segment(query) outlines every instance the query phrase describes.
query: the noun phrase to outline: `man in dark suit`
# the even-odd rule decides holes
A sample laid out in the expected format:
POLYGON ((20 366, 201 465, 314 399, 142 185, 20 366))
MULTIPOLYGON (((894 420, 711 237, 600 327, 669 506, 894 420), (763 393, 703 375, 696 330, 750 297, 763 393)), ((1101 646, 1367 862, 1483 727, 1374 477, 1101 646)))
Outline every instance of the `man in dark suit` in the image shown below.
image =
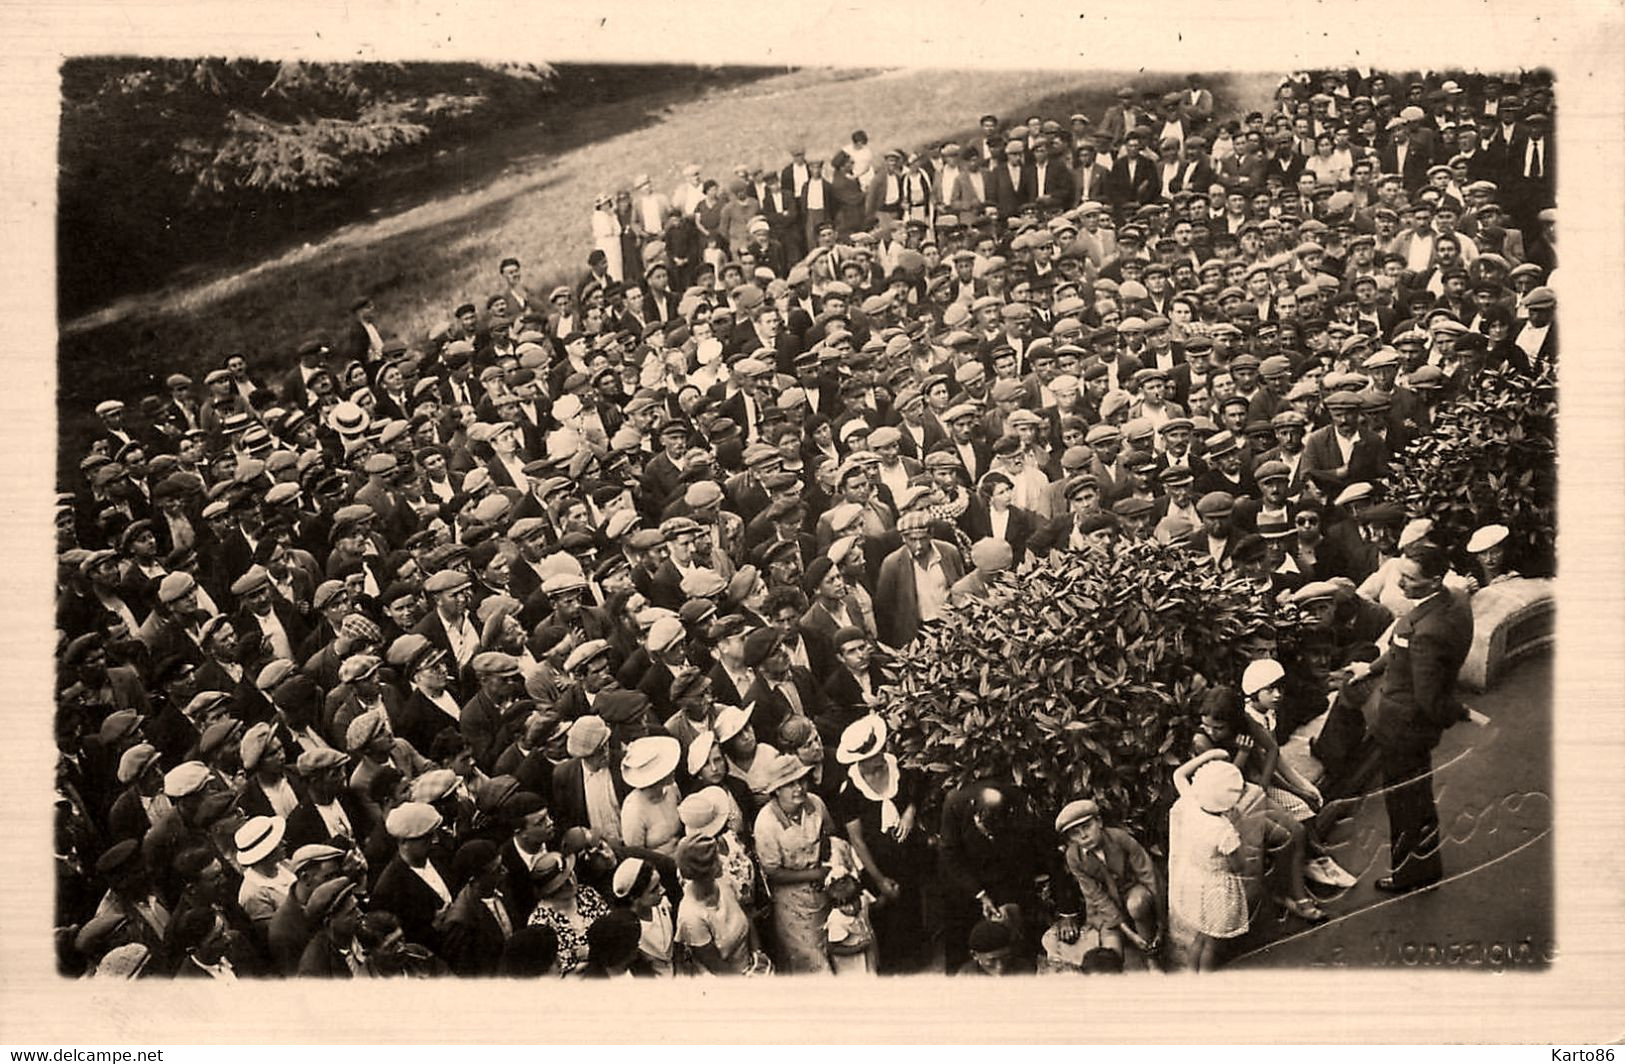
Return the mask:
POLYGON ((1169 194, 1181 191, 1188 191, 1205 196, 1210 188, 1218 179, 1206 153, 1207 142, 1204 137, 1192 135, 1183 142, 1182 153, 1175 180, 1164 191, 1169 194))
POLYGON ((476 839, 459 846, 453 861, 455 878, 463 884, 444 918, 441 956, 456 975, 483 976, 496 974, 504 946, 516 927, 523 927, 529 913, 518 913, 502 890, 505 869, 496 844, 484 839, 476 839))
POLYGON ((1112 169, 1112 202, 1114 206, 1142 205, 1157 199, 1162 193, 1161 184, 1155 163, 1142 155, 1143 143, 1141 134, 1136 131, 1128 133, 1122 152, 1117 156, 1112 169))
POLYGON ((944 801, 941 820, 940 873, 945 898, 943 916, 947 972, 956 972, 969 959, 968 942, 971 929, 980 919, 999 919, 1016 935, 1015 949, 1029 957, 1037 952, 1044 914, 1040 907, 1040 881, 1047 876, 1055 893, 1053 902, 1064 922, 1075 922, 1083 913, 1074 880, 1061 864, 1060 847, 1050 824, 1033 811, 1025 794, 1012 784, 987 779, 955 790, 944 801))
POLYGON ((1018 214, 1022 205, 1032 200, 1025 160, 1024 146, 1019 140, 1006 143, 1004 158, 991 162, 987 175, 988 201, 997 207, 1000 218, 1008 218, 1018 214))
MULTIPOLYGON (((281 598, 273 589, 268 570, 257 564, 251 566, 232 586, 231 591, 238 599, 241 609, 235 619, 236 630, 249 639, 262 638, 265 653, 274 658, 292 660, 308 634, 307 623, 292 605, 281 598)), ((258 666, 264 661, 245 659, 242 663, 258 666)))
POLYGON ((1040 137, 1035 140, 1032 149, 1032 161, 1026 168, 1029 191, 1033 199, 1049 196, 1061 209, 1069 209, 1075 205, 1077 191, 1073 175, 1062 162, 1059 154, 1047 138, 1040 137))
POLYGON ((339 347, 338 353, 341 359, 346 362, 353 360, 369 364, 378 361, 382 356, 382 339, 374 322, 375 309, 372 300, 364 295, 353 300, 350 306, 351 318, 339 347))
POLYGON ((1329 395, 1324 404, 1330 413, 1334 424, 1313 431, 1306 439, 1300 469, 1304 475, 1317 470, 1331 473, 1345 484, 1376 480, 1382 475, 1387 458, 1386 449, 1382 443, 1360 427, 1363 403, 1358 395, 1344 391, 1329 395))
POLYGON ((1077 146, 1077 165, 1073 177, 1079 202, 1099 201, 1110 194, 1112 171, 1097 160, 1097 146, 1093 140, 1085 140, 1077 146))
POLYGON ((1517 226, 1526 233, 1538 231, 1538 212, 1554 205, 1555 175, 1554 141, 1550 136, 1550 117, 1541 113, 1528 115, 1523 130, 1509 142, 1503 172, 1506 191, 1503 200, 1517 226))
POLYGON ((792 262, 798 261, 805 255, 806 251, 796 196, 790 189, 782 185, 780 174, 770 172, 766 175, 761 195, 762 216, 768 221, 772 237, 781 244, 788 260, 792 262))
POLYGON ((822 160, 808 160, 809 173, 796 197, 796 211, 802 221, 803 231, 803 246, 809 249, 817 246, 819 227, 824 221, 830 221, 834 218, 836 206, 834 186, 824 174, 822 160))
POLYGON ((339 849, 360 851, 371 836, 375 826, 361 800, 346 785, 350 756, 330 749, 301 753, 297 765, 305 781, 306 793, 302 801, 287 818, 286 840, 289 853, 310 844, 329 845, 339 849))
MULTIPOLYGON (((1539 287, 1530 291, 1524 302, 1529 317, 1520 324, 1509 349, 1509 361, 1517 368, 1527 373, 1536 366, 1548 367, 1554 364, 1558 354, 1557 328, 1554 321, 1556 295, 1550 288, 1539 287)), ((1458 351, 1462 344, 1458 341, 1458 351)))
POLYGON ((755 706, 751 724, 764 735, 774 737, 775 744, 783 722, 793 716, 816 718, 823 714, 823 695, 808 669, 792 665, 783 644, 783 634, 770 626, 753 631, 745 640, 745 663, 755 671, 756 681, 744 695, 745 704, 755 706))
POLYGON ((640 302, 640 316, 647 325, 657 322, 662 324, 679 318, 680 296, 669 288, 670 270, 667 263, 658 260, 645 267, 645 283, 640 302))
POLYGON ((1412 140, 1410 128, 1402 119, 1391 119, 1391 141, 1378 152, 1382 173, 1399 175, 1406 193, 1413 196, 1427 182, 1427 170, 1432 164, 1432 157, 1425 148, 1412 140))
POLYGON ((313 336, 304 341, 298 349, 298 364, 283 377, 279 391, 286 403, 303 408, 309 406, 311 397, 307 388, 308 380, 318 372, 327 370, 331 350, 325 337, 313 336))
POLYGON ((1304 168, 1306 159, 1295 150, 1292 132, 1283 129, 1277 134, 1273 144, 1265 151, 1263 177, 1266 181, 1271 176, 1277 177, 1285 188, 1291 189, 1296 186, 1297 178, 1304 168))
POLYGON ((385 828, 397 844, 397 854, 381 872, 370 899, 372 909, 392 912, 399 920, 407 940, 436 952, 440 947, 444 913, 453 901, 449 871, 430 853, 434 839, 444 820, 433 807, 423 803, 407 802, 390 811, 385 828))
POLYGON ((965 575, 965 564, 956 545, 932 538, 929 516, 918 510, 904 514, 897 524, 904 544, 887 557, 881 566, 874 598, 874 607, 882 641, 895 648, 902 648, 912 642, 922 623, 940 617, 948 605, 948 590, 965 575))
POLYGON ((1466 709, 1455 696, 1455 679, 1473 643, 1474 618, 1466 599, 1444 589, 1443 578, 1449 563, 1444 550, 1423 542, 1410 547, 1400 563, 1400 589, 1416 604, 1394 627, 1388 650, 1374 664, 1353 666, 1351 683, 1369 674, 1382 674, 1375 730, 1383 773, 1391 843, 1390 874, 1376 881, 1377 889, 1400 894, 1430 885, 1442 878, 1438 817, 1431 785, 1431 754, 1443 731, 1467 717, 1466 709))
POLYGON ((814 723, 827 745, 837 745, 845 728, 870 712, 876 692, 887 681, 878 661, 873 660, 870 641, 862 629, 849 626, 837 630, 829 641, 833 651, 835 664, 831 667, 824 688, 825 700, 823 714, 814 718, 814 723))
POLYGON ((522 676, 518 661, 510 655, 487 651, 476 656, 471 663, 480 689, 461 709, 458 722, 459 730, 473 751, 475 760, 483 771, 490 772, 497 758, 517 736, 531 707, 522 700, 522 676))

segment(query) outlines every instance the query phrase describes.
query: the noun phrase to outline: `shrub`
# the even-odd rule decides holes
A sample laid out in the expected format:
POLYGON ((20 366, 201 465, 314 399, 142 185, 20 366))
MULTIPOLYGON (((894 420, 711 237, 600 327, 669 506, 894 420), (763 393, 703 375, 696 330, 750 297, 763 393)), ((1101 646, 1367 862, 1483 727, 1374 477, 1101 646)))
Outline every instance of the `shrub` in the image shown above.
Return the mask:
POLYGON ((1091 792, 1109 814, 1147 842, 1162 839, 1173 790, 1171 769, 1187 757, 1202 693, 1210 683, 1235 682, 1241 664, 1233 644, 1265 616, 1256 597, 1186 551, 1147 542, 1119 545, 1113 552, 1077 552, 996 581, 1001 603, 970 603, 943 620, 926 626, 917 640, 887 663, 890 682, 881 689, 882 712, 894 730, 894 748, 903 764, 921 770, 944 791, 982 778, 1006 778, 1027 789, 1039 810, 1056 811, 1068 800, 1091 792))
POLYGON ((1556 514, 1556 382, 1548 368, 1533 376, 1508 369, 1484 370, 1470 394, 1462 394, 1437 410, 1432 431, 1415 442, 1395 461, 1391 495, 1402 500, 1410 516, 1432 518, 1440 542, 1459 546, 1482 524, 1500 523, 1509 527, 1509 562, 1526 575, 1545 576, 1555 572, 1556 514))

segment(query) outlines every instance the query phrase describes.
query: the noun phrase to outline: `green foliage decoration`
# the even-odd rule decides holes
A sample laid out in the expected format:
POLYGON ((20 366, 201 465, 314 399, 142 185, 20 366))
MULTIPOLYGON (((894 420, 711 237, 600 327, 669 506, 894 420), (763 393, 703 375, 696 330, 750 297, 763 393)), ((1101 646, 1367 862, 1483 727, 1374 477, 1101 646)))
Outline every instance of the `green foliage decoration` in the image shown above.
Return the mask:
POLYGON ((889 682, 880 690, 881 712, 893 730, 893 747, 904 764, 923 771, 943 791, 983 778, 1009 779, 1027 790, 1041 811, 1055 812, 1068 800, 1091 793, 1113 818, 1149 842, 1165 836, 1165 812, 1173 797, 1171 769, 1188 756, 1202 694, 1210 684, 1236 681, 1242 664, 1235 643, 1266 619, 1255 595, 1186 549, 1136 541, 1107 550, 1066 553, 995 581, 996 602, 973 602, 923 629, 919 639, 886 662, 889 682))

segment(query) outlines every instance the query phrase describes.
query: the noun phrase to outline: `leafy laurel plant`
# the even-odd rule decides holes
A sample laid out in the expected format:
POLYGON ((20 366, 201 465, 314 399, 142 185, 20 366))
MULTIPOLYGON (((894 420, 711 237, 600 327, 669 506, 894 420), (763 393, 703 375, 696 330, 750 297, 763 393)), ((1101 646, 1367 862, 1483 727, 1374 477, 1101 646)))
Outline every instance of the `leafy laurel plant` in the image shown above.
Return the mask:
POLYGON ((1072 798, 1091 793, 1113 818, 1148 840, 1161 839, 1172 794, 1171 768, 1187 757, 1202 693, 1212 683, 1235 682, 1241 663, 1234 644, 1265 618, 1255 597, 1186 550, 1144 542, 1120 545, 1112 551, 1077 552, 1017 574, 1001 574, 995 585, 996 602, 971 603, 934 625, 888 663, 890 682, 879 692, 901 762, 921 770, 943 790, 985 778, 1008 779, 1027 790, 1040 810, 1055 811, 1072 798))

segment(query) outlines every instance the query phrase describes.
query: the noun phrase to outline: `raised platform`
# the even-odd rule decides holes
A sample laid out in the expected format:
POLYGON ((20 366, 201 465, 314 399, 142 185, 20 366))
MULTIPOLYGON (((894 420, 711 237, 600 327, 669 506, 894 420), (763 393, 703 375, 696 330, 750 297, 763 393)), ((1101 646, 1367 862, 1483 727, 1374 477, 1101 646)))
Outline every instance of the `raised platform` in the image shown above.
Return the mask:
POLYGON ((1548 650, 1554 642, 1555 606, 1555 586, 1552 580, 1515 578, 1496 583, 1477 592, 1471 599, 1476 633, 1473 646, 1458 676, 1458 683, 1472 691, 1484 692, 1494 685, 1510 666, 1527 656, 1548 650))

